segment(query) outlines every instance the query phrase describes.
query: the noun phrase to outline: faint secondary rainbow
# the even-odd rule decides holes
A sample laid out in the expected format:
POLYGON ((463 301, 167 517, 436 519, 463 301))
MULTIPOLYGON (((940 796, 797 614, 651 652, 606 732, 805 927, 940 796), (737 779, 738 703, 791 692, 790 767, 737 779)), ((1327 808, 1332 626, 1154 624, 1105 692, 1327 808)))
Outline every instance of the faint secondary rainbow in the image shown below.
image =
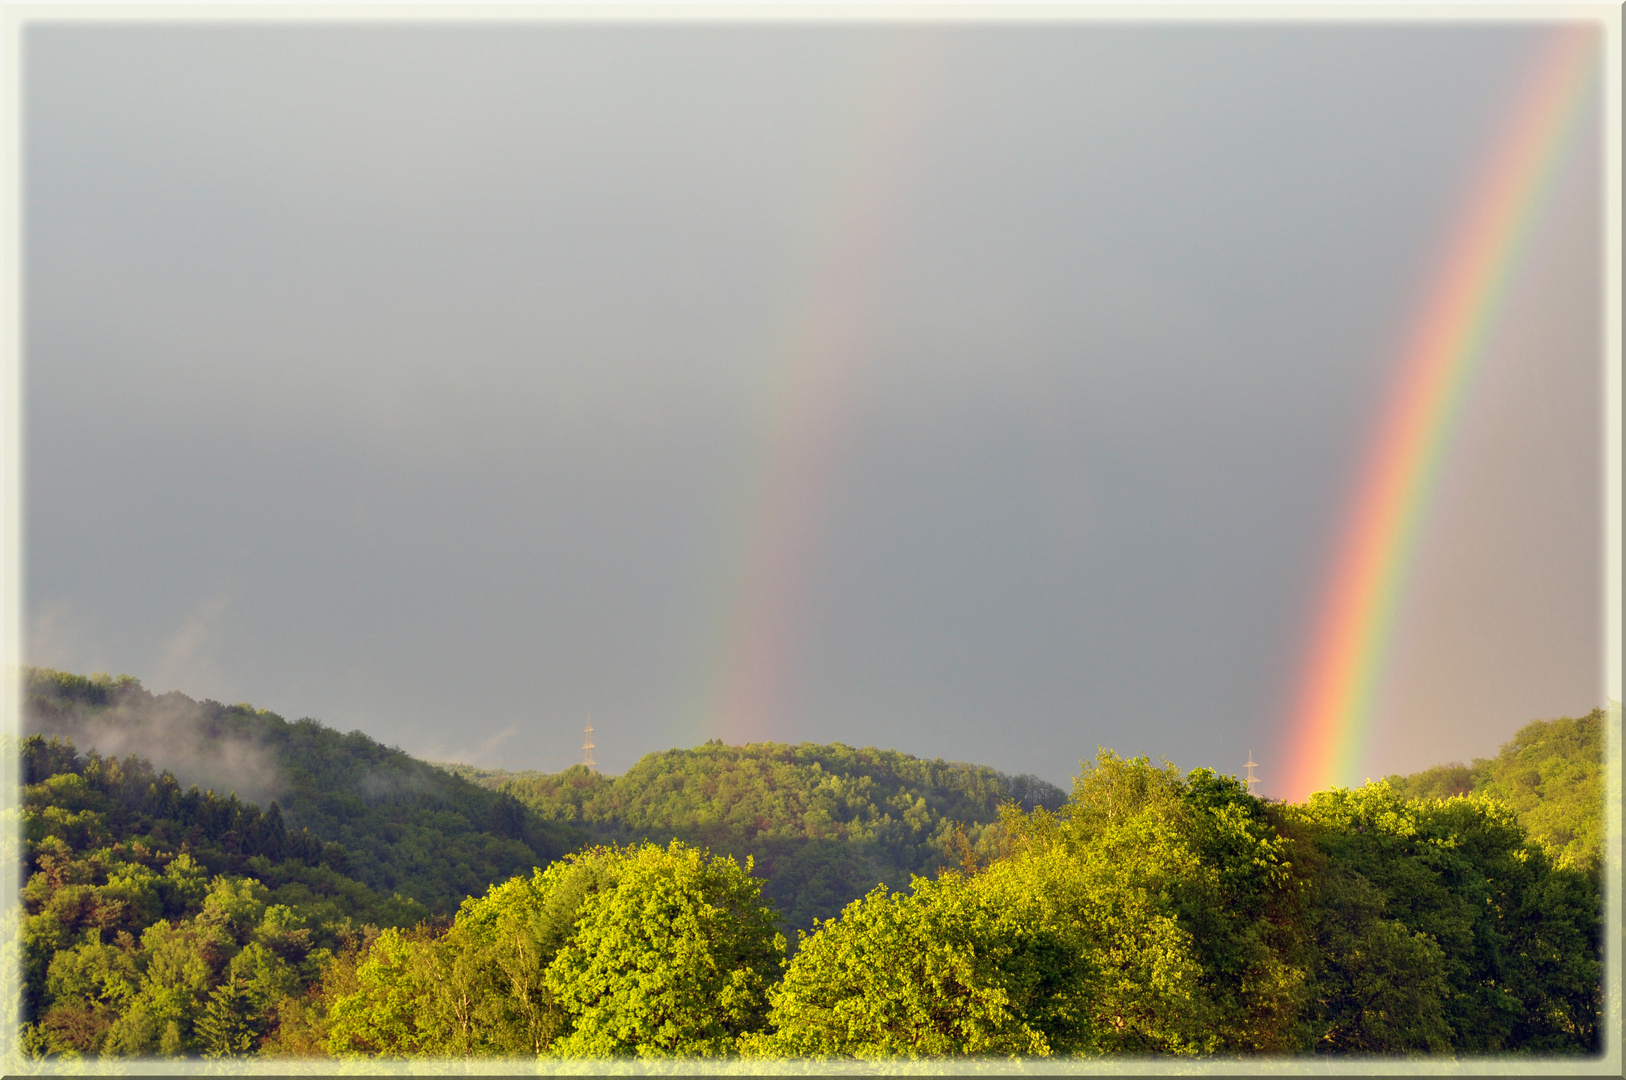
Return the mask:
POLYGON ((818 537, 857 388, 856 381, 876 314, 875 297, 884 273, 892 219, 899 205, 910 143, 923 97, 930 44, 924 36, 908 35, 883 59, 879 82, 864 97, 864 111, 850 144, 851 159, 817 253, 817 266, 791 318, 776 364, 777 378, 765 420, 763 452, 742 490, 736 548, 729 556, 730 571, 701 711, 705 730, 732 743, 784 737, 788 688, 794 679, 818 537))
POLYGON ((1434 287, 1401 357, 1391 397, 1358 482, 1324 593, 1289 725, 1283 796, 1294 800, 1336 784, 1352 784, 1362 763, 1397 612, 1442 468, 1457 429, 1464 400, 1512 280, 1580 120, 1587 110, 1601 55, 1599 34, 1590 26, 1557 30, 1536 63, 1530 82, 1518 100, 1444 260, 1434 287))

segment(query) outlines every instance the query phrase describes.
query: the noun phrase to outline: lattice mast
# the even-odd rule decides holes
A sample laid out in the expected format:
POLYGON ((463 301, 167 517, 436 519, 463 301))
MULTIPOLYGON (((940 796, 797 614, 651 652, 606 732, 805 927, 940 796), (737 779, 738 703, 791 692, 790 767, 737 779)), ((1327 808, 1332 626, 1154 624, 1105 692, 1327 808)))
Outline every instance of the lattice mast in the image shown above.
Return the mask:
POLYGON ((584 743, 583 747, 585 767, 596 773, 596 764, 593 753, 595 746, 592 740, 593 728, 590 724, 584 728, 584 743))
POLYGON ((1259 766, 1252 758, 1251 749, 1245 766, 1248 770, 1245 779, 1246 788, 1249 794, 1253 794, 1254 786, 1261 782, 1254 774, 1254 769, 1259 766))

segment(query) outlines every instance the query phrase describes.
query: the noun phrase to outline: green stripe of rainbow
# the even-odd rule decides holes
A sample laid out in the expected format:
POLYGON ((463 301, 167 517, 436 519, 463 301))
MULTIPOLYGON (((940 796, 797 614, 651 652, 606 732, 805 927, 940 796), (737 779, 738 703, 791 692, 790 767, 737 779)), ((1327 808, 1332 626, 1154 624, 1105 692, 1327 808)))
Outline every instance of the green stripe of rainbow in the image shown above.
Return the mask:
POLYGON ((1517 267, 1591 94, 1601 55, 1601 40, 1595 26, 1569 26, 1557 31, 1542 57, 1473 199, 1431 299, 1403 356, 1391 402, 1361 477, 1327 587, 1290 724, 1284 796, 1295 800, 1332 785, 1354 783, 1368 740, 1375 701, 1399 605, 1442 466, 1457 429, 1464 398, 1517 267))
POLYGON ((818 554, 819 525, 825 514, 877 312, 874 299, 886 273, 893 222, 903 195, 937 46, 930 34, 901 34, 882 50, 878 80, 864 97, 863 114, 851 137, 849 171, 826 229, 819 265, 779 352, 770 362, 778 374, 765 426, 766 439, 756 472, 745 485, 737 531, 741 542, 729 561, 735 571, 721 610, 707 685, 697 711, 703 730, 733 743, 792 737, 791 696, 797 677, 810 580, 818 554))

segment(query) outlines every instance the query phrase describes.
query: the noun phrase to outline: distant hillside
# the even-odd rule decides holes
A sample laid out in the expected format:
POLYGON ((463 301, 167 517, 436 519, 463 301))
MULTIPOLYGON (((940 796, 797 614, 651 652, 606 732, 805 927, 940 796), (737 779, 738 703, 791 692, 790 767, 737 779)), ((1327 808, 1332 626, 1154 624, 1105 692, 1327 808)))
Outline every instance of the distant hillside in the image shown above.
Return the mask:
POLYGON ((1475 759, 1471 766, 1456 761, 1406 776, 1390 776, 1387 781, 1409 798, 1441 798, 1476 792, 1498 798, 1512 807, 1531 839, 1543 845, 1556 865, 1593 872, 1600 866, 1605 832, 1603 812, 1603 777, 1606 711, 1599 709, 1582 717, 1533 722, 1520 729, 1493 759, 1475 759))
POLYGON ((967 849, 988 848, 987 828, 1004 802, 1055 809, 1066 800, 1062 790, 1033 776, 1008 776, 985 766, 920 759, 897 751, 803 744, 708 745, 647 755, 622 777, 607 777, 576 767, 554 775, 425 763, 354 730, 345 735, 310 718, 293 722, 251 705, 198 701, 176 691, 154 696, 134 678, 28 669, 23 733, 71 740, 79 750, 114 757, 135 753, 188 785, 264 808, 276 801, 286 826, 324 846, 321 861, 386 896, 399 893, 445 916, 467 896, 591 843, 678 839, 751 859, 790 927, 806 929, 882 882, 899 889, 914 875, 961 863, 967 849))
POLYGON ((829 918, 881 881, 896 889, 908 885, 911 873, 932 874, 940 865, 959 865, 966 847, 988 846, 984 833, 1003 803, 1016 802, 1025 810, 1060 807, 1067 797, 1060 789, 1033 776, 1008 776, 985 766, 921 759, 895 751, 832 745, 766 743, 729 747, 716 740, 691 750, 675 749, 646 755, 621 777, 607 777, 577 766, 558 774, 516 773, 457 765, 442 766, 455 774, 511 795, 547 820, 584 827, 598 841, 681 840, 742 857, 751 856, 790 927, 809 928, 814 918, 829 918))
POLYGON ((1100 752, 1065 800, 1054 785, 977 766, 841 745, 720 744, 649 754, 619 778, 576 767, 554 775, 431 765, 369 739, 252 708, 146 692, 135 679, 28 671, 27 737, 0 740, 21 781, 20 1027, 11 1035, 24 1060, 86 1064, 96 1057, 525 1055, 642 1051, 786 1055, 1179 1054, 1596 1054, 1603 1026, 1600 767, 1605 714, 1528 725, 1497 757, 1282 804, 1256 799, 1238 779, 1100 752), (774 916, 800 930, 832 916, 783 963, 774 916), (734 863, 666 842, 673 839, 754 860, 763 891, 734 863), (1526 840, 1526 826, 1562 866, 1526 840))
POLYGON ((27 1057, 48 1054, 69 1058, 99 1046, 112 1056, 231 1052, 267 1035, 280 1020, 287 1052, 308 1052, 310 1038, 301 1038, 303 1005, 337 955, 353 954, 383 927, 414 927, 431 913, 414 899, 380 894, 341 872, 346 860, 338 843, 323 844, 305 829, 289 829, 275 801, 264 810, 237 797, 181 788, 173 775, 132 754, 122 759, 79 750, 68 740, 30 735, 19 741, 0 736, 0 753, 19 770, 23 886, 14 930, 21 963, 20 1048, 27 1057))
POLYGON ((528 811, 515 799, 437 769, 355 731, 344 735, 310 718, 292 722, 253 706, 194 700, 177 692, 154 696, 131 677, 82 676, 46 669, 27 669, 23 733, 68 738, 81 750, 116 756, 134 753, 175 774, 182 786, 194 784, 265 807, 275 799, 289 829, 309 831, 320 843, 340 845, 325 857, 331 866, 385 895, 399 893, 447 915, 468 895, 482 893, 490 884, 546 864, 578 844, 577 831, 528 811))

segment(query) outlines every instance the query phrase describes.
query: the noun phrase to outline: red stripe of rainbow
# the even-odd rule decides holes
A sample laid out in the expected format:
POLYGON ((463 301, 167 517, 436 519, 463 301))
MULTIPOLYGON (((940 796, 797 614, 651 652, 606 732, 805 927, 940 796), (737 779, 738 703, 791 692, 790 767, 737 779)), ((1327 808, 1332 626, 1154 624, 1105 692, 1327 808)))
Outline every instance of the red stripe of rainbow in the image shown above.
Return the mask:
POLYGON ((1429 302, 1402 358, 1392 397, 1359 482, 1323 601, 1289 729, 1284 797, 1301 800, 1314 790, 1354 782, 1370 729, 1375 698, 1404 585, 1468 387, 1552 181, 1588 102, 1601 51, 1596 28, 1571 26, 1558 31, 1542 55, 1473 198, 1429 302))
POLYGON ((885 270, 893 218, 903 197, 911 143, 923 105, 934 47, 930 36, 905 36, 891 48, 883 81, 869 96, 866 115, 852 147, 854 165, 817 274, 779 362, 782 377, 763 459, 748 496, 743 549, 720 641, 720 653, 710 694, 711 729, 730 743, 791 737, 788 697, 795 681, 810 580, 817 554, 818 527, 825 511, 877 311, 874 298, 885 270))

